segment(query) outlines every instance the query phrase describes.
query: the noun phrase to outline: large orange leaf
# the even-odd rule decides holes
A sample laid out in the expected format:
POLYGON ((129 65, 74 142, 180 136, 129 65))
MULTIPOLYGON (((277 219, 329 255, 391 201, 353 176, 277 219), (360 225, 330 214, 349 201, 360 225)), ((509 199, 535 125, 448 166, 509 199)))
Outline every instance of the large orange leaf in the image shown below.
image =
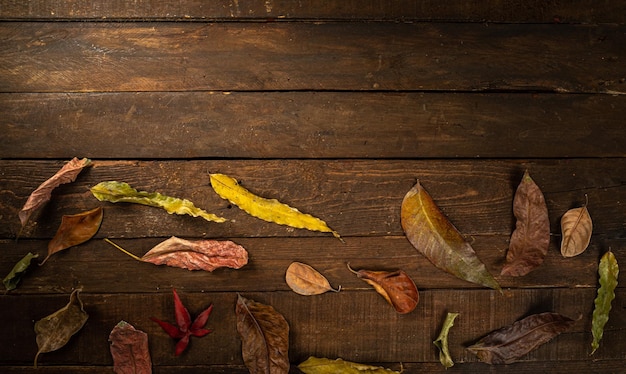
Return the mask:
POLYGON ((437 267, 464 280, 495 289, 500 290, 500 286, 478 257, 472 247, 452 224, 438 207, 430 196, 419 182, 405 195, 401 209, 401 223, 407 238, 416 249, 425 256, 437 267))

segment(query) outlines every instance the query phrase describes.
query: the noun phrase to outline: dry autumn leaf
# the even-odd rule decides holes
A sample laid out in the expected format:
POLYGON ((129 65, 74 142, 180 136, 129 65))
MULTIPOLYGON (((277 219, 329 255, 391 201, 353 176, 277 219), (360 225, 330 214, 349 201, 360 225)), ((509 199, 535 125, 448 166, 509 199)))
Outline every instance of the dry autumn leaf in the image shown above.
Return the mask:
POLYGON ((316 270, 309 265, 298 262, 293 262, 288 268, 286 272, 286 282, 293 291, 301 295, 318 295, 329 291, 340 292, 341 286, 336 290, 332 288, 330 284, 326 278, 316 270))
POLYGON ((456 276, 461 279, 495 289, 500 291, 500 286, 480 260, 471 246, 441 211, 430 196, 419 182, 406 194, 403 200, 401 210, 401 224, 408 239, 415 248, 432 262, 438 268, 456 276))
POLYGON ((38 257, 38 254, 33 254, 30 252, 21 259, 21 260, 16 263, 9 274, 3 279, 3 283, 7 291, 15 289, 18 285, 26 271, 30 266, 31 260, 38 257))
POLYGON ((283 316, 270 306, 250 300, 238 295, 236 306, 237 331, 242 341, 242 355, 245 364, 251 374, 288 374, 290 366, 288 354, 289 342, 289 325, 283 316))
POLYGON ((389 304, 393 306, 398 313, 403 314, 409 313, 415 309, 419 301, 419 294, 416 286, 412 279, 403 271, 399 270, 391 272, 387 271, 374 271, 361 269, 357 271, 353 270, 348 264, 348 269, 364 281, 374 287, 377 292, 385 298, 389 304))
POLYGON ((454 324, 454 320, 458 317, 459 313, 452 313, 448 312, 447 315, 439 335, 433 343, 440 351, 439 358, 441 363, 446 369, 450 367, 454 366, 454 363, 448 349, 448 337, 449 331, 454 324))
POLYGON ((347 361, 340 359, 333 360, 325 358, 310 357, 306 360, 298 365, 298 369, 307 374, 399 374, 402 372, 395 371, 381 367, 378 367, 347 361))
POLYGON ((148 335, 144 332, 136 329, 130 324, 124 321, 120 321, 113 329, 109 336, 110 350, 113 360, 113 369, 116 374, 150 374, 152 371, 152 366, 148 343, 148 335))
POLYGON ((523 276, 542 264, 547 253, 550 239, 550 225, 547 207, 543 193, 526 171, 515 193, 513 204, 513 212, 516 219, 516 227, 511 237, 504 267, 501 271, 501 275, 516 276, 523 276))
POLYGON ((34 367, 37 368, 37 362, 40 354, 57 350, 63 347, 75 333, 77 333, 84 325, 88 318, 88 314, 84 311, 82 302, 79 297, 79 290, 77 289, 71 293, 69 302, 66 306, 36 322, 34 328, 36 335, 36 341, 39 348, 34 360, 34 367))
POLYGON ((568 330, 575 321, 569 318, 556 313, 548 313, 533 314, 532 315, 493 332, 480 340, 475 344, 467 348, 471 352, 477 355, 480 360, 489 364, 508 364, 512 363, 541 345, 549 341, 561 333, 568 330))
POLYGON ((592 317, 592 333, 593 337, 591 354, 593 355, 598 348, 603 335, 605 325, 608 321, 610 312, 612 307, 611 304, 616 295, 614 291, 617 286, 618 281, 619 269, 617 261, 613 253, 610 250, 602 256, 598 268, 599 280, 600 286, 597 291, 597 296, 594 302, 594 309, 592 317))
POLYGON ((104 240, 110 244, 136 260, 144 262, 148 262, 157 265, 165 265, 182 268, 190 270, 204 270, 210 272, 221 267, 226 267, 238 269, 247 264, 248 260, 248 253, 243 247, 231 241, 203 240, 187 240, 172 236, 172 237, 160 243, 149 251, 142 257, 138 257, 109 240, 104 240))
POLYGON ((139 191, 131 187, 128 183, 113 181, 105 181, 93 186, 90 190, 94 196, 99 200, 115 203, 119 202, 134 203, 149 206, 162 208, 170 214, 187 215, 194 217, 200 217, 208 221, 221 223, 227 220, 207 212, 197 207, 190 200, 163 195, 157 192, 153 192, 139 191))
POLYGON ((91 162, 91 160, 84 158, 79 160, 79 159, 75 157, 66 164, 53 176, 41 184, 36 190, 31 193, 23 207, 18 214, 21 222, 22 228, 26 225, 33 213, 39 208, 48 202, 51 198, 52 191, 57 187, 62 184, 73 182, 84 167, 88 166, 91 162))
POLYGON ((103 209, 99 207, 89 211, 74 215, 63 215, 61 224, 52 240, 48 243, 48 255, 40 265, 43 265, 51 255, 60 251, 85 242, 94 236, 97 232, 101 224, 103 216, 103 209))
POLYGON ((312 231, 329 232, 333 234, 337 238, 341 239, 337 232, 329 228, 325 222, 320 219, 308 214, 303 213, 296 209, 280 202, 275 199, 268 199, 257 196, 241 186, 236 179, 223 174, 211 174, 210 177, 212 187, 219 196, 237 206, 250 215, 266 221, 301 229, 307 229, 312 231))
POLYGON ((570 209, 562 216, 561 221, 562 238, 561 247, 561 253, 563 257, 571 257, 576 256, 585 251, 589 244, 592 234, 592 221, 586 206, 570 209))

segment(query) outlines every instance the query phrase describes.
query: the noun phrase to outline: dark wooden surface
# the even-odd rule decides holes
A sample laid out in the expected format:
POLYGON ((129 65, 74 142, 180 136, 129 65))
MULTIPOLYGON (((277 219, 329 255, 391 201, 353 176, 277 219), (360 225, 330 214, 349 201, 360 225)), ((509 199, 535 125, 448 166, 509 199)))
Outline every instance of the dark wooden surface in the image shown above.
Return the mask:
POLYGON ((310 355, 376 364, 406 372, 497 373, 623 373, 626 365, 626 291, 619 285, 600 349, 590 357, 591 321, 599 257, 611 247, 620 262, 626 263, 626 51, 626 6, 620 2, 573 1, 568 3, 535 1, 408 2, 167 1, 108 2, 42 1, 0 1, 0 276, 29 251, 43 255, 63 216, 102 205, 105 219, 95 239, 52 257, 43 267, 33 267, 18 289, 0 296, 0 372, 30 373, 36 347, 33 322, 66 305, 70 291, 81 286, 89 322, 63 349, 40 356, 40 373, 112 373, 107 337, 116 323, 123 319, 148 333, 155 373, 245 373, 233 307, 237 293, 275 307, 289 321, 291 373, 298 373, 296 365, 310 355), (407 242, 400 225, 400 201, 418 178, 503 286, 503 294, 462 281, 435 268, 407 242), (513 227, 512 198, 524 170, 529 170, 547 197, 552 237, 546 263, 523 278, 499 277, 513 227), (546 311, 558 312, 577 319, 572 329, 513 364, 489 367, 464 348, 489 332, 530 314, 546 311), (248 249, 251 261, 243 269, 196 272, 136 262, 101 240, 110 238, 139 256, 163 239, 170 237, 232 239, 248 249), (275 198, 321 218, 344 237, 345 244, 325 234, 286 228, 253 218, 216 196, 209 184, 209 172, 222 172, 237 178, 254 193, 275 198), (101 203, 87 189, 103 180, 123 180, 138 188, 190 199, 201 207, 236 221, 218 225, 144 206, 101 203), (420 305, 409 315, 397 315, 380 296, 346 269, 347 261, 354 267, 407 271, 420 289, 420 305), (174 343, 149 317, 172 320, 171 287, 175 287, 194 315, 211 303, 216 307, 207 325, 215 332, 193 342, 185 355, 173 356, 174 343), (15 241, 20 226, 17 214, 31 192, 73 156, 92 158, 93 164, 73 183, 59 187, 36 221, 15 241), (561 214, 587 201, 595 232, 587 252, 566 260, 559 254, 561 214), (290 291, 284 281, 285 270, 292 261, 308 262, 343 291, 305 298, 290 291), (434 341, 447 311, 461 313, 450 334, 450 350, 456 365, 446 371, 439 363, 434 341))

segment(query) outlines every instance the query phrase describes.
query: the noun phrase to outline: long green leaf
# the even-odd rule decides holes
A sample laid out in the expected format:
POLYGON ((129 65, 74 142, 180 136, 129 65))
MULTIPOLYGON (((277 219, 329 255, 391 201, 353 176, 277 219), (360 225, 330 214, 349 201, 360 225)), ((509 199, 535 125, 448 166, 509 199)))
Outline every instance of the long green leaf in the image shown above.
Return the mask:
POLYGON ((226 219, 196 207, 191 201, 187 200, 163 195, 157 192, 138 191, 125 182, 109 181, 104 181, 91 188, 92 193, 99 201, 106 201, 114 203, 121 202, 133 203, 162 208, 170 214, 189 215, 195 217, 201 217, 208 221, 217 222, 225 222, 226 219))
POLYGON ((611 308, 611 303, 615 296, 614 290, 616 289, 619 270, 618 263, 613 253, 610 250, 603 255, 600 261, 598 270, 600 286, 597 292, 597 296, 594 302, 595 306, 592 319, 592 333, 593 337, 591 354, 593 355, 599 347, 599 343, 603 336, 604 326, 608 321, 611 308))
POLYGON ((448 336, 450 328, 454 325, 454 321, 459 314, 460 313, 447 313, 442 329, 437 339, 432 343, 439 348, 440 353, 439 358, 442 365, 446 368, 452 367, 454 364, 448 349, 448 336))

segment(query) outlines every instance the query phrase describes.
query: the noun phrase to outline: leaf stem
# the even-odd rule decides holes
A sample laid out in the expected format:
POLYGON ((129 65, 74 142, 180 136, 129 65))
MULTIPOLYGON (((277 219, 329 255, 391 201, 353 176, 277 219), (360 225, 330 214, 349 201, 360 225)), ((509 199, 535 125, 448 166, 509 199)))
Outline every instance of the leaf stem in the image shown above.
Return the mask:
POLYGON ((110 244, 116 248, 134 259, 138 261, 143 261, 141 258, 129 252, 123 248, 113 242, 107 238, 105 238, 104 241, 110 244))

